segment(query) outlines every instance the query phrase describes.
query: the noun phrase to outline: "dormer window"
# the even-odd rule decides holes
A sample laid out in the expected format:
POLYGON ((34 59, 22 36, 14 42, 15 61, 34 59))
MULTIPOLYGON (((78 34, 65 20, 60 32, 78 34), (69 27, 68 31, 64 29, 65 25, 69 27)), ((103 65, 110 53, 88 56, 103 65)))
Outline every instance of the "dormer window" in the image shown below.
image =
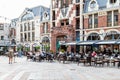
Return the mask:
POLYGON ((93 0, 90 5, 91 8, 95 8, 96 4, 95 0, 94 2, 93 0))
POLYGON ((110 0, 110 2, 111 4, 116 3, 117 0, 110 0))

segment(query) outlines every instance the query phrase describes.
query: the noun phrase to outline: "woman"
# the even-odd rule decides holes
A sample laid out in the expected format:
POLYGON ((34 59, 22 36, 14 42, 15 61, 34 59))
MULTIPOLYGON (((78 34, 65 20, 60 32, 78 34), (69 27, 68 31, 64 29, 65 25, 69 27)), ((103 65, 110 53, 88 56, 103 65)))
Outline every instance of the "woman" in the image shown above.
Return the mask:
POLYGON ((12 47, 11 49, 10 47, 8 55, 9 59, 9 64, 12 64, 13 59, 14 55, 12 47))

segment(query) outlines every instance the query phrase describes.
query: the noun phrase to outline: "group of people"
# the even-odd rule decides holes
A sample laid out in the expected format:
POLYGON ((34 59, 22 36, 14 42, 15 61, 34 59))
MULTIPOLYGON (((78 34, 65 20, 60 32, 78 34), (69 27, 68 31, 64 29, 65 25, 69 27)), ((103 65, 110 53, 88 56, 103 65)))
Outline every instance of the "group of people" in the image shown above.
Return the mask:
POLYGON ((30 59, 33 61, 37 61, 38 59, 38 61, 45 60, 52 61, 54 56, 53 55, 53 54, 49 52, 39 51, 34 52, 36 51, 31 51, 26 53, 27 59, 27 60, 30 59))

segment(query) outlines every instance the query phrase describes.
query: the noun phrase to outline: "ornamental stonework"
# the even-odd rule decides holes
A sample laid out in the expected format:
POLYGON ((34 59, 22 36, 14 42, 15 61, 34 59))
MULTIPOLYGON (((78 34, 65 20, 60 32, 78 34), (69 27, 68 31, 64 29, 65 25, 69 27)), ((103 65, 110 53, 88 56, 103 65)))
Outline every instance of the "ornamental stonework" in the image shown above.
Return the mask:
POLYGON ((100 12, 99 11, 98 16, 103 16, 107 15, 107 12, 100 12))

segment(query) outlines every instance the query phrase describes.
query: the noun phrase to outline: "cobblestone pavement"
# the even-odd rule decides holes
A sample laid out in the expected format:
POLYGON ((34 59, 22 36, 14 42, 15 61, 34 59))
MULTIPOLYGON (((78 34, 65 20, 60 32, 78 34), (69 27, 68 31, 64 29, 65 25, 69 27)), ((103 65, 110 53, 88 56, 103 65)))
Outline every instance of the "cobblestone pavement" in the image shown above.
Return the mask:
POLYGON ((73 63, 66 64, 55 62, 49 63, 51 62, 38 62, 26 61, 26 57, 18 58, 16 58, 16 62, 12 64, 8 64, 8 58, 6 57, 1 56, 0 59, 0 80, 120 80, 120 69, 112 67, 93 67, 87 66, 87 67, 82 65, 82 64, 78 66, 77 64, 73 63))

